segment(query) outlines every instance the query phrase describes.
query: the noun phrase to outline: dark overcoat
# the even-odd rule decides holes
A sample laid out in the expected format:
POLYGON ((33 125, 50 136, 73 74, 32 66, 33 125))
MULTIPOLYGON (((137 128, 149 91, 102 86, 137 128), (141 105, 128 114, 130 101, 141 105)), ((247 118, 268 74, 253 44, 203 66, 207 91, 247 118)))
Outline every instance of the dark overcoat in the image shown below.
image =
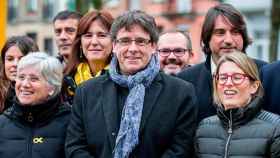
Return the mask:
POLYGON ((264 66, 261 71, 261 75, 263 86, 265 91, 264 100, 264 109, 277 114, 280 115, 280 73, 280 61, 278 61, 271 64, 264 66))
MULTIPOLYGON (((190 157, 193 151, 193 138, 197 123, 196 122, 197 112, 195 102, 194 88, 190 83, 185 82, 178 78, 159 73, 150 86, 146 88, 142 115, 139 134, 139 143, 132 152, 131 157, 143 158, 176 157, 190 157)), ((118 112, 117 106, 118 101, 117 86, 109 77, 108 73, 104 75, 90 80, 77 89, 73 107, 72 115, 68 129, 66 141, 66 152, 68 158, 87 158, 91 157, 98 158, 113 158, 115 142, 117 136, 120 123, 117 118, 118 112)))

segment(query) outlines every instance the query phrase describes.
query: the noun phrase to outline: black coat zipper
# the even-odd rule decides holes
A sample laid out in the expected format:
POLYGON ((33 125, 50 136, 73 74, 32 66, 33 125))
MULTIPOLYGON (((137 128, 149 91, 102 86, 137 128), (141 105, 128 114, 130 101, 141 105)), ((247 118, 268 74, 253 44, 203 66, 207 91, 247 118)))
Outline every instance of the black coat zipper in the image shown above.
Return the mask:
POLYGON ((232 112, 230 109, 230 114, 229 125, 227 133, 228 133, 228 136, 225 148, 225 151, 224 158, 228 158, 229 156, 229 146, 231 139, 233 131, 232 128, 232 112))
POLYGON ((33 142, 32 138, 33 136, 33 132, 32 128, 28 127, 29 129, 29 131, 27 143, 27 155, 28 157, 32 157, 32 150, 33 142))
MULTIPOLYGON (((27 140, 27 156, 31 158, 32 157, 32 153, 33 141, 33 131, 32 127, 28 127, 29 129, 28 130, 29 132, 27 140)), ((33 119, 33 115, 32 117, 31 112, 28 117, 28 121, 31 121, 32 123, 33 119)))

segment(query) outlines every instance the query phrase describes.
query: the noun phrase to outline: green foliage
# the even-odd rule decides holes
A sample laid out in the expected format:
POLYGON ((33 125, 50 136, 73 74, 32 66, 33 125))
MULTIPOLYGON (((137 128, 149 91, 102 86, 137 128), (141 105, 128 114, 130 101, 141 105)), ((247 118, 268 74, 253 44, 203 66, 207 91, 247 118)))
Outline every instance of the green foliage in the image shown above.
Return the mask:
POLYGON ((102 0, 91 0, 92 3, 94 8, 98 10, 100 10, 102 7, 102 0))
POLYGON ((102 8, 102 0, 75 0, 76 2, 75 1, 76 6, 76 10, 82 13, 83 14, 85 14, 90 9, 91 5, 94 9, 99 10, 102 8))

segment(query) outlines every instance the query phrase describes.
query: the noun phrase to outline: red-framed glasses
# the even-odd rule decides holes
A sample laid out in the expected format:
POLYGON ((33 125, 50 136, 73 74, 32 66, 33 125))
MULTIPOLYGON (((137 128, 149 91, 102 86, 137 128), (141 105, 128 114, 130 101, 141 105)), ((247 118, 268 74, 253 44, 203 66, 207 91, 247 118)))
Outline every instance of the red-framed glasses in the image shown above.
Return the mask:
POLYGON ((247 74, 237 73, 230 74, 224 73, 216 75, 215 80, 216 78, 217 83, 221 85, 225 85, 230 77, 232 83, 235 85, 239 85, 243 83, 246 78, 250 79, 250 76, 246 75, 247 74))

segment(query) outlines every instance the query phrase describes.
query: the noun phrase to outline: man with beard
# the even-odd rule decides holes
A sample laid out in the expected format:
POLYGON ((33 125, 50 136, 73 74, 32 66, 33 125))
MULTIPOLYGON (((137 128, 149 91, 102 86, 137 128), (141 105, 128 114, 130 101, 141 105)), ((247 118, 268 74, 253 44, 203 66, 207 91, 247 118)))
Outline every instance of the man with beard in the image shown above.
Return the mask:
POLYGON ((180 72, 184 69, 188 67, 189 67, 189 63, 190 59, 193 55, 192 50, 191 40, 188 34, 185 33, 181 31, 176 30, 172 30, 163 33, 159 36, 158 45, 158 52, 160 56, 160 60, 161 70, 163 70, 166 74, 175 75, 180 72))
POLYGON ((63 58, 63 61, 67 63, 67 62, 71 55, 71 51, 72 45, 77 34, 77 29, 79 21, 81 17, 81 14, 77 12, 65 10, 60 12, 54 17, 53 21, 54 31, 54 35, 55 41, 57 45, 59 51, 59 55, 63 58))
MULTIPOLYGON (((235 50, 241 51, 245 53, 248 46, 251 42, 251 40, 248 35, 247 30, 246 24, 244 18, 240 12, 231 5, 223 3, 213 7, 208 11, 204 22, 202 27, 201 38, 201 42, 203 50, 206 55, 206 62, 188 68, 177 75, 184 80, 191 82, 195 86, 196 92, 197 97, 199 98, 197 104, 199 108, 198 120, 201 120, 206 117, 211 116, 216 114, 216 110, 213 103, 213 91, 212 76, 216 70, 216 65, 220 57, 224 54, 233 52, 235 50)), ((253 59, 257 65, 259 70, 265 63, 264 61, 253 59)))

